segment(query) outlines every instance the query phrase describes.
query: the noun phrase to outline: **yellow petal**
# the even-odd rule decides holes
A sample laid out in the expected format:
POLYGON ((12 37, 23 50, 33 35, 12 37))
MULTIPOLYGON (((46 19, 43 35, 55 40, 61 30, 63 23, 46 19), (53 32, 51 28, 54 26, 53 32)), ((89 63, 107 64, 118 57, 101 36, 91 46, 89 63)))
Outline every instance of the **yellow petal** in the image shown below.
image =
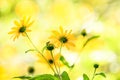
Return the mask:
POLYGON ((22 27, 24 24, 24 23, 23 19, 20 20, 22 27))
POLYGON ((26 36, 26 34, 24 33, 22 33, 22 36, 26 36))
POLYGON ((16 31, 12 31, 8 32, 8 34, 11 34, 15 32, 16 31))
POLYGON ((31 30, 27 29, 26 32, 31 32, 31 30))
POLYGON ((17 37, 16 34, 13 38, 13 40, 14 42, 17 37))
POLYGON ((57 31, 54 30, 51 32, 57 36, 59 36, 61 34, 57 31))
POLYGON ((25 23, 29 23, 31 17, 30 16, 26 19, 25 23))
POLYGON ((33 23, 35 21, 31 21, 30 23, 26 25, 26 27, 30 27, 33 23))
POLYGON ((61 25, 59 28, 61 33, 63 34, 63 29, 61 25))
POLYGON ((10 29, 17 29, 17 27, 13 27, 10 29))
POLYGON ((72 31, 71 29, 68 33, 68 35, 70 35, 72 31))
POLYGON ((75 44, 71 42, 67 42, 66 45, 67 43, 70 47, 71 46, 75 47, 75 44))
MULTIPOLYGON (((14 24, 19 27, 22 25, 17 21, 15 19, 14 24)), ((13 29, 14 29, 14 28, 13 27, 13 29)))
POLYGON ((13 41, 16 41, 14 40, 18 38, 20 34, 19 33, 15 33, 17 34, 13 35, 13 41))
POLYGON ((59 53, 57 53, 54 58, 56 59, 54 60, 58 60, 59 59, 61 54, 59 53))
POLYGON ((26 20, 26 16, 24 16, 23 19, 23 25, 26 25, 25 20, 26 20))

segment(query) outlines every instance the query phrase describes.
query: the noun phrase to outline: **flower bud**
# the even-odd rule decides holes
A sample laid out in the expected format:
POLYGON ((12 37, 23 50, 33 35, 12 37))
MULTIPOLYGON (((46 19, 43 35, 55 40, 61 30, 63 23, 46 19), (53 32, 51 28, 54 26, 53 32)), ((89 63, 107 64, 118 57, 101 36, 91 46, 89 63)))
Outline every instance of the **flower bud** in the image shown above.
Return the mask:
POLYGON ((28 69, 28 73, 31 74, 33 74, 35 70, 34 67, 30 66, 28 69))
POLYGON ((54 49, 54 45, 49 42, 46 43, 47 49, 47 50, 52 51, 54 49))
POLYGON ((83 29, 81 33, 82 36, 86 36, 87 34, 85 29, 83 29))
POLYGON ((94 64, 94 68, 98 68, 100 66, 98 64, 94 64))

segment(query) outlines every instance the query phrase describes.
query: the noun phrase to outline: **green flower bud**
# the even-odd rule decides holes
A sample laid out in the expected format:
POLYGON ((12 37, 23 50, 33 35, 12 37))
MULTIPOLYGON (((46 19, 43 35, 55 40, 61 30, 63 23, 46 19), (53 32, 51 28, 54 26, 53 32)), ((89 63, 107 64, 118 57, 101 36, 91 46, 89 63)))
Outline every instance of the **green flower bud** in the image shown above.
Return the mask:
POLYGON ((47 50, 52 51, 54 49, 54 45, 49 42, 46 43, 47 49, 47 50))
POLYGON ((98 64, 94 64, 94 68, 98 68, 100 66, 98 64))
POLYGON ((81 33, 82 36, 86 36, 87 34, 85 29, 83 29, 81 33))
POLYGON ((28 69, 28 73, 31 74, 33 74, 35 70, 34 67, 30 66, 28 69))

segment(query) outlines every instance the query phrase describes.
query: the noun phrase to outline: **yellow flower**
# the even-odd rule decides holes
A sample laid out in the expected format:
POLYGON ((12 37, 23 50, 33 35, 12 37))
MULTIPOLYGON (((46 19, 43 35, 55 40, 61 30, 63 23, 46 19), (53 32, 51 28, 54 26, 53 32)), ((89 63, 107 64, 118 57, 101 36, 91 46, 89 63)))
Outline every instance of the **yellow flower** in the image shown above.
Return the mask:
POLYGON ((12 34, 12 35, 14 42, 16 38, 17 39, 20 35, 25 36, 26 34, 24 33, 32 31, 28 28, 33 24, 33 21, 30 21, 31 17, 23 17, 20 21, 16 21, 15 19, 14 23, 15 25, 12 29, 8 34, 12 34))
POLYGON ((6 71, 4 67, 0 65, 0 80, 4 80, 6 76, 7 76, 6 71))
POLYGON ((19 16, 24 16, 22 15, 30 16, 34 16, 38 15, 38 14, 40 10, 38 3, 34 2, 36 1, 28 0, 22 0, 18 1, 18 2, 15 7, 15 13, 19 16))
POLYGON ((73 43, 75 39, 75 38, 73 34, 71 34, 72 30, 69 31, 67 30, 64 31, 62 27, 60 25, 59 30, 59 31, 54 30, 52 31, 53 35, 49 37, 51 38, 49 39, 53 39, 51 40, 55 43, 56 47, 60 47, 62 45, 67 47, 69 49, 72 45, 74 48, 75 44, 73 43))
POLYGON ((45 64, 48 64, 49 63, 52 67, 54 66, 54 63, 57 64, 55 65, 60 67, 62 64, 61 62, 60 64, 60 56, 62 55, 58 54, 60 53, 54 54, 53 53, 54 61, 51 55, 50 51, 46 50, 44 54, 43 52, 43 54, 47 61, 49 62, 47 63, 44 58, 38 53, 37 55, 38 59, 38 62, 45 64))

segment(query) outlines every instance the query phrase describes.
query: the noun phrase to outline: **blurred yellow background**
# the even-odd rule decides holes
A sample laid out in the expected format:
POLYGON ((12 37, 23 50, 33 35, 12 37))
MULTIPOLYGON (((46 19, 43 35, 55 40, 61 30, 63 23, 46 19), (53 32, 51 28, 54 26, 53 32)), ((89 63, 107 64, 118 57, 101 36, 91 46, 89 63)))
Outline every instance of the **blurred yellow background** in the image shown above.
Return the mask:
POLYGON ((13 26, 13 21, 18 19, 24 16, 32 16, 32 17, 35 21, 31 28, 32 32, 30 33, 29 34, 33 41, 35 45, 39 46, 40 50, 43 47, 44 43, 48 37, 50 33, 51 30, 56 29, 61 25, 63 28, 68 29, 72 29, 73 33, 78 35, 78 39, 75 41, 76 45, 75 49, 69 50, 71 51, 63 50, 64 55, 68 61, 72 63, 76 62, 75 68, 68 72, 71 79, 72 80, 82 80, 82 74, 85 73, 89 75, 89 77, 91 77, 93 72, 93 64, 96 63, 100 64, 100 67, 98 71, 101 71, 105 73, 107 77, 105 78, 98 76, 94 79, 97 80, 120 80, 120 42, 119 44, 120 36, 120 0, 0 0, 0 80, 20 80, 18 79, 13 79, 13 77, 23 75, 28 75, 27 70, 29 66, 34 66, 35 68, 35 74, 51 73, 52 72, 48 72, 45 66, 41 64, 36 63, 36 58, 33 53, 27 54, 25 54, 25 51, 31 48, 31 46, 25 37, 21 37, 15 41, 12 41, 12 40, 8 34, 8 33, 13 26), (101 36, 97 39, 91 40, 85 47, 85 48, 81 50, 81 46, 85 39, 91 35, 99 35, 101 36), (82 29, 86 29, 87 33, 90 34, 85 37, 85 38, 79 35, 82 29), (78 54, 79 55, 79 59, 77 59, 78 54))

